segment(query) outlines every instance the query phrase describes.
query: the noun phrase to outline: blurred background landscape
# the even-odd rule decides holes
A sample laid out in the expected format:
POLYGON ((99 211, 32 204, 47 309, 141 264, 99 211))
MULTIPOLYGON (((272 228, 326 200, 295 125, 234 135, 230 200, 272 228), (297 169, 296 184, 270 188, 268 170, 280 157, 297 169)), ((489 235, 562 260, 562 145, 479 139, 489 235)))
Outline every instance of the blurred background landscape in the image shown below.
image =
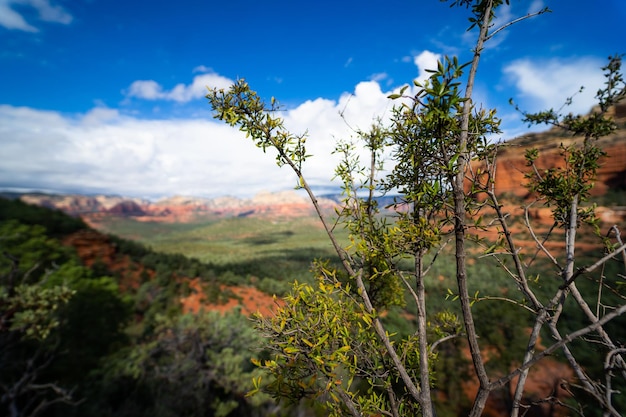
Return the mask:
MULTIPOLYGON (((20 415, 30 415, 41 405, 42 415, 145 416, 215 416, 324 415, 313 403, 277 404, 262 395, 245 397, 257 372, 250 359, 264 357, 262 337, 253 330, 250 317, 256 313, 270 315, 294 282, 312 282, 311 263, 316 258, 339 262, 309 201, 296 192, 266 192, 249 199, 175 197, 154 202, 124 197, 5 192, 0 200, 0 220, 3 256, 0 262, 4 291, 16 291, 17 283, 50 290, 63 283, 75 293, 65 305, 58 298, 52 312, 32 299, 20 307, 34 316, 23 318, 24 328, 5 327, 16 322, 16 311, 1 303, 0 365, 2 372, 2 408, 20 407, 20 415), (20 336, 24 329, 33 328, 30 336, 20 336)), ((601 142, 607 154, 594 190, 601 227, 626 226, 626 137, 623 130, 601 142)), ((540 162, 549 166, 563 139, 548 131, 512 140, 500 153, 498 174, 506 178, 500 190, 514 217, 521 219, 523 205, 531 196, 523 185, 523 148, 533 145, 546 151, 540 162)), ((443 382, 438 404, 442 416, 462 415, 475 385, 467 374, 469 361, 463 342, 450 345, 436 364, 443 382)), ((476 308, 484 343, 499 352, 488 366, 504 367, 524 345, 524 337, 511 330, 523 319, 500 303, 495 315, 490 304, 478 303, 476 308), (489 314, 481 315, 480 308, 488 308, 489 314)), ((446 301, 447 290, 454 287, 453 261, 436 263, 427 288, 429 305, 436 310, 451 307, 446 301)), ((474 285, 494 294, 506 292, 509 285, 495 265, 479 260, 480 251, 469 262, 474 285)), ((528 389, 542 396, 572 372, 556 357, 545 362, 532 374, 528 389)), ((384 321, 400 336, 411 331, 416 309, 408 296, 404 308, 396 307, 385 313, 384 321)), ((580 257, 594 259, 602 250, 602 242, 588 229, 581 230, 580 257)), ((538 209, 530 213, 539 234, 551 227, 550 209, 538 209)), ((337 208, 339 195, 328 195, 317 200, 330 217, 337 208)), ((491 397, 488 411, 497 416, 506 411, 506 398, 491 397)), ((533 243, 518 221, 515 232, 526 251, 533 252, 533 243)), ((539 258, 534 269, 550 275, 550 267, 539 258)), ((349 244, 348 232, 337 230, 344 244, 349 244)), ((567 318, 574 324, 583 318, 574 315, 567 318)), ((625 125, 623 113, 618 113, 618 124, 625 125)), ((382 212, 393 219, 392 210, 382 212)))

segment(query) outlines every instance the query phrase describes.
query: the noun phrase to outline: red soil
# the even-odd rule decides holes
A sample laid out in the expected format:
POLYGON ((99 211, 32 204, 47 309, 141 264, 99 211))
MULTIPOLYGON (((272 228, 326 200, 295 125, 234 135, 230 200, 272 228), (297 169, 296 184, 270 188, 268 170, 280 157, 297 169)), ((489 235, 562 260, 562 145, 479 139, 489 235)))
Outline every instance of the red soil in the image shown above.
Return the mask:
MULTIPOLYGON (((142 275, 148 274, 148 278, 154 278, 155 272, 138 263, 131 260, 129 256, 120 254, 108 237, 94 230, 82 230, 68 236, 63 240, 63 244, 74 247, 85 265, 91 266, 96 262, 103 262, 111 272, 115 272, 121 276, 119 284, 121 291, 136 290, 142 284, 142 275)), ((240 306, 243 314, 250 316, 258 312, 264 315, 270 315, 274 306, 280 305, 281 301, 253 287, 245 286, 221 286, 222 294, 231 294, 230 299, 224 303, 209 303, 202 284, 199 278, 192 278, 183 277, 178 279, 188 281, 191 289, 191 294, 180 299, 184 312, 192 312, 196 313, 202 309, 206 311, 215 311, 226 312, 240 306)))
POLYGON ((111 272, 118 273, 121 277, 119 284, 121 291, 136 290, 141 284, 141 278, 142 274, 147 273, 150 278, 154 277, 155 273, 137 262, 133 262, 128 255, 123 255, 118 252, 114 245, 107 236, 92 229, 88 229, 79 231, 67 236, 63 240, 63 244, 74 247, 77 251, 78 255, 86 266, 92 266, 97 262, 103 262, 111 272))
POLYGON ((242 314, 249 316, 258 313, 264 316, 271 315, 275 307, 283 304, 282 300, 262 292, 254 287, 244 286, 220 286, 222 293, 231 293, 234 295, 225 303, 215 303, 211 304, 207 302, 207 298, 202 283, 197 277, 188 281, 192 292, 189 296, 181 298, 184 312, 189 312, 196 313, 201 310, 219 311, 223 313, 238 307, 241 307, 242 314))

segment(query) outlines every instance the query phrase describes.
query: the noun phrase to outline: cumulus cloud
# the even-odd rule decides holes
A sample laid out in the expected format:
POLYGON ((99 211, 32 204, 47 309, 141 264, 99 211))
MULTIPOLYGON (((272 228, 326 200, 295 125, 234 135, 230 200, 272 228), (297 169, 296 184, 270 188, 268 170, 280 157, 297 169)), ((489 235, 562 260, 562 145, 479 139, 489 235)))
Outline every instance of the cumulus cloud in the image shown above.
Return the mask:
MULTIPOLYGON (((291 189, 296 185, 296 179, 288 169, 276 166, 271 150, 266 155, 235 129, 210 119, 145 120, 122 115, 115 109, 97 108, 77 117, 70 117, 54 112, 2 105, 0 109, 0 141, 5 157, 0 160, 0 188, 54 190, 61 192, 84 192, 118 194, 151 198, 177 194, 213 196, 228 195, 252 195, 264 190, 273 191, 291 189)), ((313 185, 319 189, 329 186, 338 158, 331 156, 338 138, 348 138, 351 131, 347 119, 353 128, 367 128, 375 114, 387 106, 386 95, 375 81, 359 83, 353 94, 345 94, 338 100, 319 99, 306 102, 284 113, 285 123, 296 134, 309 132, 308 152, 314 155, 307 163, 305 170, 313 185), (339 114, 344 109, 345 121, 339 114)))
POLYGON ((11 30, 19 30, 29 32, 37 32, 40 30, 30 23, 27 22, 23 15, 13 8, 15 6, 26 6, 35 10, 40 20, 53 23, 68 24, 73 20, 72 16, 60 6, 51 4, 49 0, 0 0, 0 25, 11 30))
MULTIPOLYGON (((155 120, 133 117, 101 105, 83 114, 70 116, 55 112, 0 104, 0 144, 4 156, 0 161, 0 188, 35 189, 68 192, 104 193, 153 198, 174 195, 218 196, 223 195, 250 196, 265 190, 276 191, 291 189, 296 185, 296 177, 286 168, 278 168, 271 149, 266 156, 237 130, 210 118, 155 120)), ((399 90, 385 91, 376 80, 359 82, 352 92, 346 92, 336 99, 319 98, 307 101, 282 113, 287 128, 295 134, 308 133, 307 152, 312 155, 303 169, 311 184, 319 190, 328 190, 339 156, 331 154, 340 139, 351 139, 356 131, 368 129, 375 118, 388 116, 393 104, 386 96, 399 90)), ((191 83, 168 91, 155 82, 134 83, 128 94, 148 99, 170 99, 196 97, 205 94, 205 86, 226 87, 232 81, 213 73, 197 75, 191 83)), ((416 61, 422 70, 432 64, 435 54, 424 54, 416 61)))
POLYGON ((545 110, 551 108, 556 110, 560 108, 568 97, 575 96, 572 105, 562 110, 566 112, 581 113, 587 113, 595 103, 595 95, 598 89, 603 85, 604 79, 601 69, 604 63, 594 58, 584 58, 564 59, 556 58, 544 60, 521 59, 512 62, 503 68, 504 73, 520 92, 521 104, 529 111, 545 110), (583 85, 585 88, 581 93, 577 93, 583 85))
POLYGON ((441 59, 441 55, 436 53, 425 50, 418 55, 414 57, 414 62, 419 70, 419 74, 417 78, 418 82, 422 83, 432 75, 426 71, 429 70, 436 70, 438 61, 441 59))
MULTIPOLYGON (((370 128, 375 119, 379 118, 383 120, 389 116, 393 103, 386 97, 393 92, 398 92, 398 87, 392 91, 383 91, 378 81, 363 81, 356 85, 352 93, 344 93, 336 100, 320 98, 307 101, 297 107, 286 112, 284 116, 286 127, 294 133, 298 134, 306 132, 309 138, 306 143, 307 152, 314 156, 307 161, 304 172, 317 188, 328 187, 334 174, 334 169, 339 162, 340 156, 332 154, 339 140, 351 140, 356 139, 358 131, 364 131, 370 128)), ((363 161, 367 161, 367 156, 364 152, 361 156, 363 161)))
POLYGON ((150 80, 139 80, 132 83, 127 92, 127 97, 136 97, 149 100, 154 100, 162 98, 165 94, 161 85, 159 85, 156 81, 150 80))
MULTIPOLYGON (((147 100, 164 100, 173 101, 181 103, 204 97, 207 93, 207 88, 226 88, 234 82, 225 77, 219 75, 213 72, 198 75, 194 77, 192 83, 186 85, 181 83, 176 85, 170 90, 165 90, 162 85, 153 80, 142 80, 134 81, 125 92, 126 96, 130 98, 134 97, 147 100)), ((205 66, 201 66, 194 69, 194 72, 209 70, 205 66)))
POLYGON ((121 115, 113 109, 95 109, 79 117, 70 117, 54 112, 2 105, 0 109, 0 142, 5 156, 0 162, 0 188, 28 188, 54 190, 62 192, 77 191, 151 197, 177 194, 196 195, 226 195, 257 190, 268 183, 283 187, 288 183, 270 158, 264 157, 250 144, 244 144, 243 134, 213 120, 143 120, 121 115))

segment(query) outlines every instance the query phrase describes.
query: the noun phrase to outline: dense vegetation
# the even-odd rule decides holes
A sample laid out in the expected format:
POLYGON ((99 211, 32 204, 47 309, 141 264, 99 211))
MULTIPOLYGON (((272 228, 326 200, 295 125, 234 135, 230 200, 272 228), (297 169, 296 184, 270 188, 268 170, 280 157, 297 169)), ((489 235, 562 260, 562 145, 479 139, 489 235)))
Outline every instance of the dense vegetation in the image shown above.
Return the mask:
POLYGON ((0 394, 0 416, 182 416, 268 415, 267 407, 273 407, 266 399, 245 397, 257 372, 251 362, 252 355, 261 355, 262 342, 247 320, 236 311, 226 314, 203 312, 194 315, 182 313, 179 299, 188 289, 181 277, 201 277, 209 284, 219 285, 223 270, 180 255, 159 254, 133 242, 112 238, 119 257, 129 256, 155 272, 153 278, 143 273, 139 287, 121 292, 118 284, 125 277, 107 270, 106 264, 96 263, 90 268, 82 264, 73 248, 60 244, 64 236, 87 228, 83 222, 60 212, 26 205, 18 201, 0 199, 0 394))

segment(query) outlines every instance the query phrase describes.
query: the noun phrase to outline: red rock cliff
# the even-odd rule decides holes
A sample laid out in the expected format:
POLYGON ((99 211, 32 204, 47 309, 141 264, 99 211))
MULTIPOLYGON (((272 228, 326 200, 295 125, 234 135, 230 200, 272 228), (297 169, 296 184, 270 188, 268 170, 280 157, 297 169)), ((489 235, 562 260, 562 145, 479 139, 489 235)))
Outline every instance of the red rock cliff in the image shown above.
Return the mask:
MULTIPOLYGON (((496 192, 499 196, 505 193, 519 197, 527 197, 529 193, 525 185, 527 181, 524 176, 532 169, 526 165, 525 154, 526 149, 535 148, 539 150, 539 156, 535 163, 540 170, 564 166, 563 158, 560 154, 562 145, 567 146, 581 142, 583 138, 575 138, 565 136, 558 129, 554 128, 545 132, 529 134, 505 143, 500 149, 497 158, 496 181, 496 192)), ((610 190, 621 190, 626 192, 626 101, 613 108, 611 113, 620 128, 616 133, 600 139, 597 144, 606 152, 606 157, 601 159, 592 195, 604 195, 610 190)))

